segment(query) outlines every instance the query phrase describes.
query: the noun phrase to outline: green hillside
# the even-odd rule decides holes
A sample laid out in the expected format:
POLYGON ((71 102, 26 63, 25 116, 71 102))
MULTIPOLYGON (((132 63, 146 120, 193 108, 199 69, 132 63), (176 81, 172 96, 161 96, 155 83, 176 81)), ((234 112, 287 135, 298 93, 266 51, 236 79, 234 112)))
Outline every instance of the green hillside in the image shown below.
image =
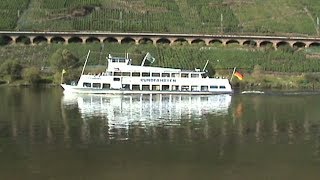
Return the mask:
POLYGON ((314 0, 233 0, 169 0, 165 1, 161 0, 12 0, 3 0, 0 5, 0 30, 31 30, 39 31, 43 30, 50 31, 78 31, 82 30, 99 31, 132 32, 206 33, 211 34, 217 33, 278 34, 318 35, 318 30, 317 17, 320 17, 320 0, 314 0))
POLYGON ((25 66, 50 67, 50 57, 59 49, 69 49, 75 56, 79 58, 82 65, 84 61, 87 53, 91 49, 90 59, 88 65, 91 66, 101 65, 105 67, 107 54, 111 54, 115 56, 125 56, 125 53, 129 53, 130 57, 134 60, 133 64, 140 64, 145 54, 149 51, 156 60, 152 65, 154 66, 169 67, 187 69, 202 68, 208 59, 210 68, 219 70, 222 69, 231 70, 235 67, 237 67, 245 72, 252 72, 255 65, 261 65, 265 71, 282 72, 295 72, 299 73, 306 72, 320 72, 320 62, 318 54, 319 48, 317 47, 293 52, 291 49, 280 49, 276 51, 271 49, 258 50, 254 48, 242 47, 223 47, 218 45, 214 45, 205 47, 200 45, 172 45, 174 46, 161 45, 155 46, 151 44, 144 44, 136 45, 128 44, 106 43, 102 44, 98 43, 90 43, 86 44, 76 43, 68 44, 45 44, 34 46, 23 45, 9 46, 2 46, 0 49, 0 64, 6 60, 16 60, 25 66))
MULTIPOLYGON (((27 31, 97 31, 130 32, 188 33, 211 34, 249 34, 312 36, 319 36, 320 0, 196 0, 74 0, 3 0, 0 4, 0 30, 27 31)), ((61 70, 54 66, 52 59, 71 56, 83 63, 88 50, 92 51, 88 65, 94 71, 101 71, 101 67, 105 66, 107 54, 122 55, 126 52, 133 58, 135 64, 139 64, 144 55, 149 52, 156 58, 156 62, 151 66, 157 66, 187 69, 202 68, 209 59, 208 69, 212 75, 230 76, 233 67, 237 67, 246 77, 241 86, 251 87, 302 88, 320 88, 320 59, 320 47, 302 48, 284 46, 276 50, 270 46, 262 47, 240 46, 232 43, 225 46, 216 43, 210 45, 177 43, 172 45, 135 44, 127 43, 122 44, 112 43, 74 43, 64 44, 58 43, 30 45, 18 42, 18 44, 0 45, 0 84, 8 82, 35 81, 41 76, 40 81, 59 83, 61 70)), ((77 78, 79 74, 79 69, 67 69, 66 78, 70 80, 77 78)))

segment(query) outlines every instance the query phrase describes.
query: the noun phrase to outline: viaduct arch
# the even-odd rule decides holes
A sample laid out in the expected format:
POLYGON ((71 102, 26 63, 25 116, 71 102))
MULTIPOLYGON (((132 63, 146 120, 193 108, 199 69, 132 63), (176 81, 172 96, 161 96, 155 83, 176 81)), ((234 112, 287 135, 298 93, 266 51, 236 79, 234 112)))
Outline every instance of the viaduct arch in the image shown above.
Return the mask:
POLYGON ((167 44, 171 45, 178 44, 199 44, 210 45, 218 43, 224 46, 231 44, 237 44, 241 46, 261 47, 270 46, 276 49, 282 46, 288 46, 296 48, 305 48, 317 46, 320 46, 320 38, 316 37, 298 37, 276 36, 261 36, 239 35, 213 35, 191 34, 172 34, 150 33, 124 33, 102 32, 32 32, 24 31, 0 31, 0 36, 4 45, 15 44, 21 43, 34 45, 44 43, 62 43, 66 44, 71 43, 104 43, 106 42, 123 44, 121 43, 144 44, 148 43, 153 44, 167 44))

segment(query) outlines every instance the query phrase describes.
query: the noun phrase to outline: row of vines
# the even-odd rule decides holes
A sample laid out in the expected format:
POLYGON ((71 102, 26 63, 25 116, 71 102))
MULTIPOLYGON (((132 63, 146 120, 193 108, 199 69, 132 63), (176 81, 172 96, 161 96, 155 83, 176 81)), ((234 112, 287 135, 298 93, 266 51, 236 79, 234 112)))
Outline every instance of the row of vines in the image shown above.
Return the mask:
MULTIPOLYGON (((224 13, 224 18, 223 31, 227 32, 236 31, 237 21, 231 10, 220 3, 220 7, 215 7, 207 6, 208 1, 202 1, 202 8, 196 8, 197 12, 201 18, 201 20, 192 22, 188 19, 183 18, 175 1, 171 1, 165 2, 158 0, 153 1, 149 0, 145 1, 124 1, 102 0, 39 0, 40 8, 34 8, 32 13, 39 21, 34 20, 35 25, 26 25, 19 29, 36 30, 95 30, 130 32, 165 32, 188 33, 205 33, 220 32, 221 30, 220 16, 224 13), (90 7, 94 9, 89 13, 84 16, 73 16, 77 10, 82 10, 86 7, 90 7), (55 24, 55 26, 51 26, 51 24, 55 24), (69 27, 71 23, 72 28, 69 27)), ((13 26, 7 27, 5 26, 1 29, 12 29, 13 26)))
POLYGON ((2 0, 0 4, 0 30, 7 30, 14 29, 18 20, 19 17, 28 6, 30 1, 31 0, 13 0, 15 1, 9 0, 2 0))
POLYGON ((207 60, 209 60, 209 67, 213 69, 232 69, 236 67, 245 71, 251 72, 256 64, 262 66, 265 71, 286 72, 318 72, 320 69, 320 62, 318 58, 306 58, 305 52, 288 52, 280 50, 276 51, 272 50, 257 50, 252 51, 243 49, 221 48, 212 48, 201 50, 201 47, 193 46, 195 47, 184 48, 176 47, 168 48, 164 47, 160 47, 158 55, 160 60, 157 65, 168 67, 176 67, 188 69, 202 68, 207 60))
POLYGON ((83 18, 76 18, 73 22, 73 27, 77 30, 95 30, 116 31, 129 32, 127 31, 134 32, 171 32, 178 31, 183 32, 184 24, 181 20, 180 22, 178 16, 173 16, 166 14, 162 15, 158 14, 149 14, 147 13, 143 14, 129 11, 129 12, 124 11, 117 9, 104 9, 97 12, 95 12, 91 15, 87 17, 83 18), (166 19, 168 21, 167 23, 163 22, 163 19, 166 19))
POLYGON ((139 8, 139 10, 119 6, 116 8, 103 7, 89 16, 85 17, 77 18, 73 21, 73 27, 77 30, 100 30, 129 32, 166 32, 189 33, 201 33, 220 32, 220 31, 229 32, 236 31, 238 26, 237 19, 229 8, 221 5, 220 7, 214 8, 207 6, 202 6, 197 12, 201 18, 200 21, 191 21, 183 18, 176 3, 172 1, 163 4, 157 3, 158 1, 150 2, 152 1, 146 1, 145 5, 139 8), (221 27, 221 14, 223 14, 223 24, 221 27))
MULTIPOLYGON (((208 69, 226 69, 231 70, 235 67, 241 69, 245 72, 252 72, 254 66, 259 65, 266 71, 283 72, 320 72, 320 57, 307 58, 307 53, 311 53, 306 51, 262 50, 258 50, 247 48, 241 48, 217 47, 213 46, 204 48, 199 45, 186 46, 176 45, 171 46, 161 45, 155 46, 151 44, 137 45, 128 44, 106 43, 102 44, 98 43, 92 43, 84 45, 77 43, 71 43, 67 45, 58 44, 31 46, 2 46, 0 49, 0 59, 4 61, 8 59, 16 59, 28 65, 47 66, 49 57, 59 48, 68 49, 83 62, 89 49, 92 52, 89 59, 88 65, 106 65, 106 57, 109 53, 115 56, 125 56, 125 53, 129 53, 129 55, 133 60, 133 64, 140 64, 145 54, 149 51, 156 60, 152 66, 171 67, 175 68, 190 69, 198 68, 202 69, 208 59, 209 61, 208 69)), ((319 47, 315 47, 314 51, 320 51, 319 47)))
MULTIPOLYGON (((56 31, 93 30, 127 32, 159 32, 182 33, 237 33, 241 32, 252 33, 297 33, 312 34, 316 33, 315 28, 319 14, 320 6, 317 0, 308 0, 301 2, 297 0, 290 0, 290 3, 299 11, 295 12, 282 12, 293 15, 286 17, 279 17, 276 21, 271 18, 263 17, 263 21, 258 19, 256 23, 250 21, 243 24, 243 20, 234 13, 234 4, 240 3, 236 8, 244 13, 245 9, 241 9, 241 3, 247 2, 242 1, 202 0, 196 1, 192 0, 178 1, 148 0, 125 0, 121 1, 113 0, 17 0, 13 1, 9 0, 3 0, 0 5, 0 30, 32 30, 39 31, 43 30, 56 31), (20 22, 17 26, 18 20, 21 16, 28 16, 29 22, 20 22), (29 7, 30 13, 22 13, 29 7), (310 23, 310 18, 313 18, 314 24, 310 23), (305 14, 310 11, 311 17, 305 14), (297 18, 291 18, 298 15, 297 18)), ((259 7, 256 9, 263 9, 263 4, 255 0, 249 2, 259 7)), ((255 17, 255 14, 250 14, 250 16, 255 17)), ((249 13, 260 13, 256 12, 250 11, 249 13)), ((287 0, 282 4, 286 4, 287 0)))
POLYGON ((89 5, 94 5, 92 6, 99 5, 101 0, 40 0, 41 2, 41 8, 44 9, 55 9, 72 8, 79 7, 89 5))

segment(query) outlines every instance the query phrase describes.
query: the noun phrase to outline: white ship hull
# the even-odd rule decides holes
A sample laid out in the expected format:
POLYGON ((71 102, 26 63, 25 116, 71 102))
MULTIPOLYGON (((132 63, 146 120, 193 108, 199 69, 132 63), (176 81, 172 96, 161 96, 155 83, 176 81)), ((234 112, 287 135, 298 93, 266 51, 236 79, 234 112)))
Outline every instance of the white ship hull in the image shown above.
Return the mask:
POLYGON ((89 94, 168 94, 195 95, 202 95, 221 94, 230 94, 233 92, 231 91, 217 91, 211 92, 205 91, 207 92, 201 91, 165 91, 137 90, 111 90, 113 89, 107 90, 101 89, 87 88, 70 85, 65 84, 61 84, 62 88, 63 88, 65 93, 70 93, 89 94))

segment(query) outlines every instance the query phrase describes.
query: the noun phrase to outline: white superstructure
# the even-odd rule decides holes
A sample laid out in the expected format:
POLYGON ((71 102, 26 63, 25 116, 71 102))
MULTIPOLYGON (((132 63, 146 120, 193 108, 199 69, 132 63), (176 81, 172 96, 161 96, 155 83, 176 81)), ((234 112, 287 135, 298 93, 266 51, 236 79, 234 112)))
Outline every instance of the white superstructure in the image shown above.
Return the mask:
MULTIPOLYGON (((82 74, 77 84, 78 85, 71 85, 61 84, 65 91, 69 92, 103 94, 134 94, 138 93, 153 94, 215 94, 232 93, 232 89, 228 79, 224 78, 211 78, 207 77, 206 72, 196 69, 194 71, 177 69, 145 66, 132 65, 132 60, 128 58, 118 57, 112 57, 110 54, 108 58, 108 66, 106 71, 97 75, 87 74, 82 74)), ((148 55, 148 53, 142 62, 144 62, 148 55)))

